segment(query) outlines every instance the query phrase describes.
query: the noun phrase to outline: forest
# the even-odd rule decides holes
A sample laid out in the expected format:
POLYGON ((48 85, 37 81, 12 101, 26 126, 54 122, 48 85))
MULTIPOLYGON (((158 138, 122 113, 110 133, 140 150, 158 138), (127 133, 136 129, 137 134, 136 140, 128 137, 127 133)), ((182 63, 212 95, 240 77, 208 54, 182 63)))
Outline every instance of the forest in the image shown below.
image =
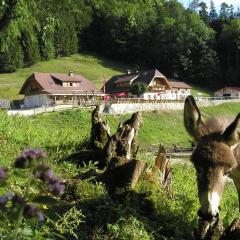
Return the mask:
POLYGON ((0 5, 0 72, 13 72, 18 68, 30 66, 36 62, 69 55, 79 52, 93 52, 127 64, 134 69, 157 68, 164 74, 171 78, 180 80, 211 88, 229 85, 236 86, 240 77, 240 9, 234 9, 233 5, 222 4, 218 11, 211 0, 209 10, 205 2, 194 0, 190 3, 188 8, 184 8, 182 4, 175 0, 86 0, 1 0, 0 5))

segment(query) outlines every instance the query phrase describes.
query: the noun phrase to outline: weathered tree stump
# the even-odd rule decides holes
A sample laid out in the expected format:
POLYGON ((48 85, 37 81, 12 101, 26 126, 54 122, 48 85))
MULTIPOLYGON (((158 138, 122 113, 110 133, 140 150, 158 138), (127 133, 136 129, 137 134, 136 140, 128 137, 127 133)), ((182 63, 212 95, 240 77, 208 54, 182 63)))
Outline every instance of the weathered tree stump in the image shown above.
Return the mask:
POLYGON ((110 138, 110 128, 107 122, 102 119, 101 112, 101 106, 97 106, 93 111, 91 120, 92 124, 90 139, 88 149, 99 150, 103 150, 103 149, 108 142, 110 138))
POLYGON ((110 191, 114 191, 116 188, 120 188, 129 187, 134 188, 140 175, 141 175, 144 169, 145 163, 134 159, 136 157, 138 148, 136 142, 137 134, 142 122, 141 118, 141 114, 139 112, 132 114, 131 118, 124 122, 123 124, 119 124, 117 131, 110 139, 105 148, 105 161, 107 165, 106 171, 104 172, 100 178, 107 186, 110 191))
POLYGON ((137 148, 136 141, 137 134, 142 122, 141 118, 141 114, 142 113, 138 112, 132 115, 131 118, 126 121, 122 124, 119 124, 119 126, 117 132, 111 138, 107 147, 107 152, 111 155, 108 157, 111 157, 115 155, 119 156, 123 156, 127 158, 127 159, 131 159, 135 153, 137 148))
MULTIPOLYGON (((98 167, 105 170, 103 173, 96 176, 96 180, 104 182, 109 190, 113 191, 117 188, 123 188, 127 187, 134 188, 140 175, 144 169, 145 163, 137 160, 135 160, 138 149, 136 142, 137 134, 142 122, 140 113, 139 112, 132 114, 131 118, 119 125, 116 133, 110 138, 110 129, 107 123, 102 120, 100 107, 98 106, 92 113, 92 126, 90 140, 87 150, 80 151, 69 156, 69 160, 76 163, 81 166, 83 166, 91 161, 99 161, 98 167)), ((80 179, 82 176, 78 176, 80 179)))
POLYGON ((135 186, 145 167, 145 163, 141 161, 135 160, 131 160, 125 161, 127 160, 122 158, 120 159, 115 158, 112 160, 117 162, 114 167, 110 167, 100 176, 99 180, 105 183, 110 192, 112 193, 116 190, 120 188, 128 188, 133 189, 135 186))
POLYGON ((89 143, 86 150, 84 150, 71 154, 67 159, 67 160, 77 164, 82 167, 83 166, 87 164, 91 161, 96 162, 98 162, 98 168, 103 169, 106 167, 105 157, 106 155, 104 151, 104 149, 105 145, 109 142, 110 138, 110 129, 106 121, 103 120, 101 114, 101 106, 98 106, 93 110, 91 120, 92 125, 90 138, 89 143))
POLYGON ((167 159, 166 152, 166 151, 165 147, 161 144, 160 144, 157 156, 155 161, 155 165, 160 171, 160 183, 165 190, 170 193, 170 188, 172 177, 172 169, 170 165, 170 159, 167 159))
POLYGON ((126 121, 122 124, 119 124, 119 126, 116 133, 111 137, 104 150, 106 154, 105 156, 105 160, 108 164, 110 162, 112 158, 116 156, 125 158, 128 160, 135 158, 137 153, 138 147, 136 143, 137 134, 142 122, 141 117, 141 113, 137 112, 132 115, 131 118, 126 121))

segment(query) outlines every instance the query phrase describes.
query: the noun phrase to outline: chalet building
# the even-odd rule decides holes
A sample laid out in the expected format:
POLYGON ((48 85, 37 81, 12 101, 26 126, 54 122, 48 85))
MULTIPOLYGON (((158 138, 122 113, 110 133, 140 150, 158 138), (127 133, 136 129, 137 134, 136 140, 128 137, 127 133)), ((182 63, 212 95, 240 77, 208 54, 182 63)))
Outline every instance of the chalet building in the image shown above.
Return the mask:
POLYGON ((240 87, 224 87, 224 88, 217 90, 214 94, 215 97, 227 97, 240 98, 240 87))
POLYGON ((124 97, 135 98, 139 96, 137 96, 132 94, 130 91, 131 86, 136 83, 141 82, 147 84, 147 91, 139 97, 143 99, 147 100, 151 100, 172 99, 172 100, 179 99, 184 99, 191 94, 191 87, 183 82, 172 81, 168 80, 165 76, 156 69, 150 70, 124 74, 122 75, 114 76, 109 80, 105 83, 104 89, 106 94, 110 94, 113 97, 124 97))
POLYGON ((19 94, 25 94, 24 101, 24 107, 28 108, 35 107, 45 106, 49 106, 57 104, 78 104, 82 101, 85 101, 89 99, 93 99, 97 97, 103 97, 104 93, 97 90, 96 86, 90 81, 84 78, 83 76, 72 73, 74 72, 69 72, 69 74, 43 73, 34 72, 31 76, 27 78, 22 87, 19 94))

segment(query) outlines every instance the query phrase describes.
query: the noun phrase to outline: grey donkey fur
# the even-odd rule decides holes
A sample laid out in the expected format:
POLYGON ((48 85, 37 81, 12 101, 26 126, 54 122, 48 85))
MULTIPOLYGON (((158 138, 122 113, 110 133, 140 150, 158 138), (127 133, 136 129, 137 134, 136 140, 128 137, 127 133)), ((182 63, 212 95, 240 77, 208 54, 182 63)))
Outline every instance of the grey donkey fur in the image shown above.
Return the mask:
POLYGON ((188 96, 185 101, 184 110, 184 124, 187 131, 196 143, 196 148, 192 155, 191 160, 196 170, 199 200, 200 204, 199 216, 205 219, 212 219, 218 216, 220 202, 227 176, 232 179, 238 192, 239 200, 240 198, 240 112, 234 120, 231 120, 227 118, 212 118, 205 120, 192 96, 188 96))

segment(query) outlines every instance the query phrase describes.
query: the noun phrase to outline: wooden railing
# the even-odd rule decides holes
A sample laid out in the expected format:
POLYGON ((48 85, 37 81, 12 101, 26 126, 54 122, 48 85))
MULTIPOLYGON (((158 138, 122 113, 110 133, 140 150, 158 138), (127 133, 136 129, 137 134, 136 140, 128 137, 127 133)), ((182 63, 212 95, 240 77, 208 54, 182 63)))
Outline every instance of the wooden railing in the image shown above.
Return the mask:
POLYGON ((118 98, 116 99, 111 99, 107 101, 104 102, 107 103, 115 104, 128 103, 171 103, 175 102, 176 104, 176 102, 183 103, 184 101, 184 99, 178 99, 174 100, 170 99, 164 99, 158 100, 148 99, 132 98, 118 98))

